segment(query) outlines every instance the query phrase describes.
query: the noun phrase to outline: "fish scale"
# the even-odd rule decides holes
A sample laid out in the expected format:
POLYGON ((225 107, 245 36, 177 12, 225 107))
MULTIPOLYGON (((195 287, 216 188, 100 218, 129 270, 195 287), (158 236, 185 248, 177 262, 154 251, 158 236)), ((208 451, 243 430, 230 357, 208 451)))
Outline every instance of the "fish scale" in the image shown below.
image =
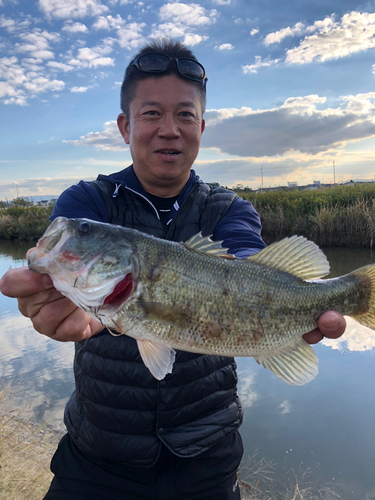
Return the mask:
POLYGON ((48 228, 29 259, 29 269, 50 274, 56 288, 116 334, 126 334, 136 339, 143 360, 154 376, 160 380, 173 370, 176 349, 197 353, 228 356, 250 356, 288 383, 299 386, 310 381, 318 374, 318 360, 313 349, 302 339, 302 335, 316 327, 321 314, 328 310, 334 310, 350 316, 369 327, 374 328, 375 265, 365 266, 343 277, 326 280, 319 279, 329 273, 329 265, 323 252, 313 243, 302 237, 294 236, 273 244, 247 259, 237 259, 215 242, 198 234, 183 244, 159 239, 132 229, 81 219, 58 218, 48 228))

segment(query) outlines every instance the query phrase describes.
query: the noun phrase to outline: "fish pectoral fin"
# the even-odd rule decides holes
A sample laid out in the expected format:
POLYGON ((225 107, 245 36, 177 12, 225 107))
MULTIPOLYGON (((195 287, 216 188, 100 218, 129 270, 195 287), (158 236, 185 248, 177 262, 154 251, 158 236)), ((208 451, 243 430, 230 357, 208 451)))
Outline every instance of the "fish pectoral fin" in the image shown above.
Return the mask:
POLYGON ((141 340, 137 339, 137 343, 142 360, 151 373, 156 379, 161 380, 169 373, 172 373, 173 366, 175 359, 175 353, 174 349, 148 340, 141 340))
POLYGON ((318 359, 312 347, 300 337, 294 344, 290 345, 281 352, 275 355, 267 357, 255 356, 255 360, 269 370, 289 384, 294 385, 303 385, 314 379, 318 373, 318 359))

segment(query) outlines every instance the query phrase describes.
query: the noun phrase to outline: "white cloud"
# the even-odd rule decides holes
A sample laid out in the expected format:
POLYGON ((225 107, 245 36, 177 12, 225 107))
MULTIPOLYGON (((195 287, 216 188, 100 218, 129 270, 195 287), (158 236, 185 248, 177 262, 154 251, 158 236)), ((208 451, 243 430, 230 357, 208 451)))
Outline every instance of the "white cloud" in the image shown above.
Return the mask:
POLYGON ((218 16, 218 12, 214 9, 208 11, 198 4, 188 4, 176 2, 177 3, 169 3, 162 6, 159 13, 160 18, 164 21, 170 21, 176 23, 180 23, 189 26, 198 26, 209 25, 215 22, 218 16))
MULTIPOLYGON (((0 98, 8 97, 3 103, 8 104, 27 105, 27 98, 34 97, 38 94, 50 91, 54 92, 63 90, 65 84, 62 80, 51 79, 41 75, 38 64, 35 68, 37 71, 29 70, 33 65, 25 64, 26 68, 21 66, 18 61, 17 57, 13 57, 0 59, 0 79, 3 80, 0 84, 0 98)), ((30 62, 30 60, 25 62, 30 62)))
POLYGON ((114 17, 110 15, 103 17, 105 16, 99 16, 92 25, 92 28, 96 30, 102 29, 107 30, 117 30, 123 28, 126 23, 126 22, 119 14, 114 18, 114 17))
POLYGON ((54 59, 54 53, 50 49, 50 42, 55 43, 60 42, 61 36, 57 33, 51 33, 47 31, 43 31, 38 28, 34 28, 32 32, 24 33, 20 33, 19 38, 25 42, 23 43, 16 43, 15 48, 17 52, 29 52, 31 56, 35 58, 44 59, 54 59))
POLYGON ((82 23, 77 22, 73 23, 72 21, 65 21, 62 30, 71 33, 87 33, 88 29, 86 25, 82 23))
POLYGON ((161 38, 165 37, 172 38, 180 38, 185 36, 186 31, 186 27, 181 24, 176 25, 175 23, 171 22, 167 23, 163 23, 157 26, 153 26, 151 36, 153 38, 161 38))
POLYGON ((361 352, 375 348, 375 331, 362 325, 361 325, 350 317, 346 317, 347 327, 344 336, 338 339, 329 339, 327 338, 323 339, 322 344, 329 346, 333 349, 344 350, 348 350, 352 352, 361 352))
POLYGON ((243 73, 247 74, 248 73, 257 73, 258 69, 262 67, 269 67, 279 62, 279 59, 271 60, 269 57, 262 61, 262 60, 261 56, 255 56, 255 63, 251 65, 243 65, 242 67, 243 73))
POLYGON ((229 5, 231 4, 231 0, 212 0, 213 4, 220 5, 229 5))
POLYGON ((82 93, 86 92, 89 88, 92 88, 92 86, 82 87, 75 86, 70 89, 70 92, 75 93, 82 93))
POLYGON ((256 111, 250 108, 211 110, 206 113, 206 129, 202 137, 202 147, 215 147, 228 154, 245 157, 249 156, 255 157, 283 155, 289 151, 298 151, 312 155, 334 148, 338 148, 349 142, 375 136, 375 93, 368 93, 355 96, 345 96, 338 107, 320 110, 315 106, 325 104, 326 98, 315 95, 287 99, 283 105, 278 108, 256 111))
POLYGON ((4 28, 5 29, 10 33, 20 32, 21 31, 29 27, 31 23, 28 19, 22 21, 18 20, 16 21, 13 19, 8 19, 3 15, 1 16, 0 17, 0 28, 4 28))
POLYGON ((208 36, 202 36, 197 34, 187 33, 184 35, 184 39, 183 41, 186 45, 191 46, 197 45, 203 41, 208 39, 208 36))
POLYGON ((279 43, 285 38, 289 36, 295 36, 300 34, 304 31, 305 27, 303 23, 299 22, 293 28, 289 27, 283 29, 279 31, 273 33, 269 33, 265 38, 263 42, 267 47, 271 44, 275 43, 279 43))
POLYGON ((259 29, 252 29, 250 33, 251 36, 253 36, 259 33, 259 29))
POLYGON ((77 68, 95 68, 99 66, 114 66, 115 62, 113 58, 107 57, 103 57, 112 51, 112 48, 107 45, 103 45, 90 48, 86 47, 78 49, 77 56, 67 61, 68 65, 74 66, 77 68))
POLYGON ((49 18, 65 19, 80 18, 88 16, 97 16, 106 13, 109 9, 98 0, 39 0, 39 7, 45 14, 49 18))
POLYGON ((55 91, 60 91, 64 89, 65 85, 64 81, 58 80, 50 80, 47 78, 39 76, 39 77, 32 78, 23 85, 27 90, 31 91, 32 94, 36 94, 48 91, 48 90, 55 91))
POLYGON ((225 43, 218 46, 219 50, 233 50, 234 48, 235 47, 231 44, 229 43, 225 43))
POLYGON ((55 70, 60 71, 67 72, 76 69, 74 66, 70 65, 60 62, 53 61, 49 61, 47 64, 47 66, 55 70))
POLYGON ((121 135, 118 129, 116 121, 109 121, 104 124, 104 131, 100 132, 91 132, 84 136, 82 136, 77 140, 62 141, 65 143, 70 143, 79 146, 93 146, 99 149, 104 150, 121 151, 125 151, 127 148, 121 135))
POLYGON ((215 23, 219 13, 214 9, 209 11, 197 4, 188 4, 176 2, 163 5, 160 9, 159 14, 160 19, 165 22, 158 25, 154 24, 152 27, 151 38, 161 38, 165 37, 172 38, 182 38, 184 43, 190 46, 196 45, 209 38, 207 35, 199 34, 195 32, 197 27, 203 28, 215 23))
POLYGON ((300 64, 310 63, 314 61, 325 61, 342 58, 358 52, 375 48, 375 14, 366 12, 362 13, 353 11, 344 15, 339 22, 334 22, 332 17, 316 22, 311 26, 306 28, 307 31, 316 31, 313 35, 306 36, 297 47, 287 51, 286 56, 286 62, 300 64))
POLYGON ((135 23, 130 23, 123 28, 117 31, 117 40, 121 48, 134 49, 138 47, 145 42, 145 38, 142 36, 141 32, 146 25, 145 23, 137 23, 133 22, 135 23))

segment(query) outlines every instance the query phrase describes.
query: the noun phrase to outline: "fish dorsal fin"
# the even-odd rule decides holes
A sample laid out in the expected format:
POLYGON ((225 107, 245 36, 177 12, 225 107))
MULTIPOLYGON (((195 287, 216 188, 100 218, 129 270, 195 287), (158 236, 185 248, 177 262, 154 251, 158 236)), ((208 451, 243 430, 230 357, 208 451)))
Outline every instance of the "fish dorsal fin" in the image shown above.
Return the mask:
POLYGON ((261 364, 290 385, 303 385, 314 379, 318 373, 318 359, 312 347, 299 337, 296 342, 282 350, 283 351, 270 357, 255 356, 255 360, 261 364))
POLYGON ((158 380, 162 380, 168 373, 172 373, 173 366, 175 359, 175 352, 173 348, 166 346, 147 340, 143 340, 137 339, 137 343, 142 360, 153 376, 158 380))
POLYGON ((210 236, 206 237, 203 237, 201 232, 199 232, 183 244, 190 250, 198 253, 212 256, 221 258, 234 259, 234 255, 229 254, 226 252, 229 250, 222 247, 222 241, 213 241, 210 236))
POLYGON ((248 257, 249 261, 289 273, 304 280, 317 279, 329 274, 330 267, 326 257, 316 244, 301 236, 292 236, 270 245, 256 254, 248 257))

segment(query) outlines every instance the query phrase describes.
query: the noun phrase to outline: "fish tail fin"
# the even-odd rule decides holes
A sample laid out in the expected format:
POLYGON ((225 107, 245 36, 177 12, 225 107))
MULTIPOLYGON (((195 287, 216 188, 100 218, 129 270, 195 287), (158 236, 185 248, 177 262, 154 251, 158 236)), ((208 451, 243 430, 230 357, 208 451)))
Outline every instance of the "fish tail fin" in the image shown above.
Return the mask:
POLYGON ((355 313, 349 315, 356 321, 365 326, 375 329, 375 264, 371 264, 357 269, 348 275, 355 277, 359 282, 363 291, 363 297, 359 305, 359 310, 355 313))

